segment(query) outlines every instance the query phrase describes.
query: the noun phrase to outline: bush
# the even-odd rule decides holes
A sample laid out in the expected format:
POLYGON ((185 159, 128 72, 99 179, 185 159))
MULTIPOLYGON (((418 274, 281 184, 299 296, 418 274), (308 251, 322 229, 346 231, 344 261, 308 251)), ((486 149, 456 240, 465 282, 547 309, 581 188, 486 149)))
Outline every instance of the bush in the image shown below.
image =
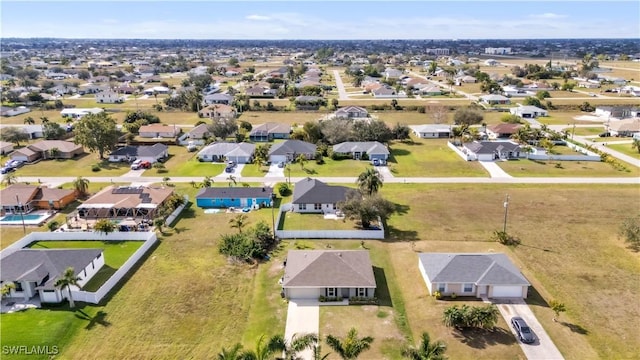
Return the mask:
POLYGON ((288 184, 284 183, 279 183, 277 186, 278 193, 282 196, 288 196, 290 193, 290 189, 288 184))
POLYGON ((437 290, 433 292, 433 296, 437 299, 438 299, 438 300, 442 298, 442 295, 440 291, 437 290))
POLYGON ((53 220, 55 221, 52 221, 47 224, 47 228, 51 231, 54 231, 59 228, 60 224, 59 225, 58 221, 53 220))
POLYGON ((97 172, 101 171, 101 169, 100 165, 96 164, 92 165, 92 169, 91 167, 92 172, 97 172))

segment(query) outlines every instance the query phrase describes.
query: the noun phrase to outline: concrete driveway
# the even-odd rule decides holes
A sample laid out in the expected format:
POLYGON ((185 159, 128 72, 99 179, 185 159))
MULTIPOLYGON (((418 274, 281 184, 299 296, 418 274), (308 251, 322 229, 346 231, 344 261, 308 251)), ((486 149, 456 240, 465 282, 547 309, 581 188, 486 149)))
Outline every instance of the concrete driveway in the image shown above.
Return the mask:
POLYGON ((225 170, 220 174, 216 177, 225 177, 225 179, 232 175, 237 179, 241 177, 241 173, 243 169, 246 164, 237 164, 231 173, 227 173, 225 170))
POLYGON ((517 336, 510 322, 512 317, 518 316, 524 319, 535 335, 536 339, 535 343, 531 344, 525 344, 517 340, 526 356, 530 360, 549 360, 564 359, 563 357, 537 319, 528 305, 522 299, 515 299, 503 300, 497 299, 492 303, 496 304, 501 314, 507 323, 512 333, 517 336))
POLYGON ((275 163, 270 165, 268 172, 265 176, 266 177, 284 177, 284 167, 280 168, 277 163, 275 163))
MULTIPOLYGON (((319 303, 315 300, 290 299, 288 309, 285 332, 285 341, 290 342, 292 337, 296 334, 319 333, 319 303)), ((298 354, 303 360, 313 360, 313 350, 306 350, 298 354)))
POLYGON ((479 161, 479 162, 489 173, 492 179, 493 178, 511 178, 511 176, 503 170, 501 169, 499 165, 497 165, 495 161, 479 161))

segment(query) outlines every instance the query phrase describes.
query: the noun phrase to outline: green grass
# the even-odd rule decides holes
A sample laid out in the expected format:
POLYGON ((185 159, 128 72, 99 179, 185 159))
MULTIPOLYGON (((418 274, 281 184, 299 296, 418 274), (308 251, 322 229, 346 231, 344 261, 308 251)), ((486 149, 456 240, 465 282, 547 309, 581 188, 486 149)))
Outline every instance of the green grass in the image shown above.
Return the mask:
POLYGON ((631 144, 608 144, 607 147, 637 159, 640 159, 640 154, 637 149, 633 149, 631 144))
POLYGON ((158 169, 153 168, 145 171, 143 176, 157 176, 166 177, 178 176, 182 177, 199 176, 216 176, 224 172, 225 164, 223 163, 201 162, 196 158, 197 152, 188 152, 186 147, 178 146, 170 146, 169 151, 170 158, 164 163, 166 170, 163 172, 159 172, 158 169))
POLYGON ((628 176, 636 177, 640 176, 640 172, 638 168, 627 164, 625 171, 618 170, 609 164, 601 162, 581 161, 556 161, 554 160, 544 161, 521 159, 504 162, 496 162, 502 169, 512 176, 517 177, 630 177, 628 176), (561 164, 558 168, 556 164, 561 164))
POLYGON ((597 135, 603 132, 604 132, 604 126, 600 126, 598 127, 576 127, 574 130, 572 127, 568 127, 563 130, 569 131, 570 137, 573 133, 573 135, 582 136, 588 136, 597 135))
POLYGON ((260 166, 260 167, 254 164, 247 164, 243 167, 241 175, 244 177, 261 177, 265 176, 268 171, 269 167, 267 166, 260 166))
POLYGON ((106 160, 100 161, 96 154, 88 153, 72 159, 43 160, 35 164, 28 164, 18 169, 15 173, 18 177, 23 176, 85 176, 83 177, 98 176, 102 177, 109 176, 119 176, 124 174, 130 170, 130 165, 127 163, 113 163, 106 160), (101 170, 97 172, 92 171, 92 166, 97 164, 99 165, 101 170))
POLYGON ((346 219, 345 221, 341 220, 325 219, 322 214, 308 214, 289 212, 285 212, 281 219, 281 223, 278 225, 278 229, 287 230, 355 230, 360 229, 354 221, 346 219))
POLYGON ((270 122, 303 125, 305 122, 317 120, 328 113, 325 112, 319 112, 310 111, 306 112, 300 111, 279 111, 275 112, 265 111, 250 111, 242 113, 238 118, 238 121, 247 121, 253 125, 257 125, 270 122))
POLYGON ((97 291, 104 282, 108 280, 130 257, 144 243, 140 241, 106 242, 95 241, 40 241, 32 244, 28 247, 38 249, 57 249, 61 248, 70 249, 76 249, 99 248, 104 250, 104 254, 105 266, 97 272, 94 276, 83 288, 83 290, 90 291, 97 291))
POLYGON ((390 145, 392 156, 388 162, 394 177, 415 177, 419 176, 440 177, 485 177, 488 175, 478 162, 468 162, 463 159, 447 146, 447 140, 433 139, 419 139, 412 137, 413 142, 394 142, 390 145))
POLYGON ((284 171, 284 176, 299 177, 311 177, 322 176, 329 177, 333 176, 346 177, 355 177, 362 173, 366 168, 370 166, 370 162, 362 160, 353 160, 349 159, 341 160, 334 160, 328 157, 323 157, 324 163, 319 165, 313 160, 306 161, 304 164, 304 170, 299 163, 290 164, 284 171))

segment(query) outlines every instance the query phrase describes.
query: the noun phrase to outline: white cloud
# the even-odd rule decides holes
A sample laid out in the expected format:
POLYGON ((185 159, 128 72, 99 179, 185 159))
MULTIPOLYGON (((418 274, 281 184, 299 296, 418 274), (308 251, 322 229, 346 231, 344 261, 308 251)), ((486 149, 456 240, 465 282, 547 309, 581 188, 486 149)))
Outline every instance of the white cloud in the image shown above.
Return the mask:
POLYGON ((544 19, 558 19, 565 18, 568 16, 559 14, 551 13, 544 13, 542 14, 534 14, 530 15, 531 18, 544 19))
POLYGON ((254 15, 249 15, 245 17, 245 19, 250 20, 261 21, 265 21, 270 20, 272 19, 268 16, 258 15, 252 14, 254 15))

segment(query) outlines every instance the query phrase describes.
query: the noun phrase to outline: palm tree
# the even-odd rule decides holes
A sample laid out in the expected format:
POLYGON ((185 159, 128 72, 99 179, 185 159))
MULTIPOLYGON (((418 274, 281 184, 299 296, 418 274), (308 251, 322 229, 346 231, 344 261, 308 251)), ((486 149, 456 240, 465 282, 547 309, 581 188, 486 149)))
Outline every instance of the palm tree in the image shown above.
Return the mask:
POLYGON ((206 176, 203 180, 203 181, 200 185, 200 187, 204 188, 208 188, 212 186, 214 182, 210 176, 206 176))
POLYGON ((231 186, 232 181, 235 186, 237 183, 236 177, 232 175, 229 175, 226 180, 229 181, 229 187, 231 187, 231 186))
POLYGON ((2 183, 3 184, 8 186, 9 185, 11 185, 17 183, 17 176, 13 173, 7 173, 3 176, 2 183))
POLYGON ((29 116, 24 119, 24 124, 31 125, 35 124, 35 120, 31 117, 29 116))
POLYGON ((304 170, 304 165, 307 160, 306 156, 303 154, 299 154, 295 160, 297 162, 300 164, 302 170, 304 170))
POLYGON ((633 139, 631 146, 632 149, 636 149, 640 154, 640 139, 633 139))
POLYGON ((307 334, 294 334, 290 341, 286 341, 283 336, 278 335, 273 337, 270 341, 269 346, 274 348, 275 350, 284 352, 284 358, 281 360, 297 360, 301 358, 297 356, 298 353, 307 349, 315 348, 315 347, 318 342, 318 335, 311 333, 307 334))
POLYGON ((239 214, 234 218, 230 219, 229 222, 230 223, 232 228, 237 228, 240 234, 241 232, 242 234, 242 229, 247 223, 248 217, 244 214, 239 214))
POLYGON ((0 290, 0 294, 2 299, 3 299, 8 296, 11 292, 11 290, 16 288, 16 286, 13 282, 10 282, 3 284, 0 290))
POLYGON ((89 180, 80 176, 73 181, 74 190, 75 189, 81 197, 87 195, 88 191, 88 187, 90 182, 89 180))
POLYGON ((273 358, 272 355, 277 352, 282 352, 283 350, 280 345, 281 343, 279 336, 275 336, 268 340, 267 342, 264 334, 260 336, 260 337, 256 343, 255 350, 251 350, 244 353, 244 360, 269 360, 273 358))
POLYGON ((157 100, 158 94, 158 93, 155 89, 153 92, 153 95, 156 101, 156 104, 158 104, 158 98, 157 100))
POLYGON ((221 352, 217 354, 217 359, 220 360, 238 360, 247 359, 246 354, 242 352, 242 345, 239 343, 234 344, 228 351, 224 346, 221 351, 221 352))
POLYGON ((357 179, 357 183, 360 189, 367 192, 370 195, 377 192, 383 185, 383 178, 379 171, 373 168, 367 168, 364 172, 359 175, 357 179))
POLYGON ((427 332, 423 332, 420 345, 417 348, 412 346, 402 350, 402 356, 412 360, 442 360, 446 359, 444 352, 446 351, 447 347, 445 343, 441 341, 431 342, 429 334, 427 332))
POLYGON ((78 286, 78 281, 82 279, 76 276, 73 267, 68 267, 64 272, 60 278, 56 279, 54 286, 62 291, 66 288, 68 291, 70 308, 74 308, 76 306, 73 300, 70 286, 78 286))
POLYGON ((43 116, 39 118, 41 119, 39 120, 41 120, 43 125, 49 122, 50 120, 47 118, 49 117, 43 116))
POLYGON ((329 357, 330 353, 329 353, 322 355, 321 347, 320 345, 316 345, 313 349, 313 360, 325 360, 329 357))
POLYGON ((356 359, 363 352, 369 349, 371 344, 375 340, 369 336, 361 338, 358 337, 357 331, 355 328, 351 328, 343 341, 331 335, 326 336, 326 343, 344 360, 349 360, 356 359))

